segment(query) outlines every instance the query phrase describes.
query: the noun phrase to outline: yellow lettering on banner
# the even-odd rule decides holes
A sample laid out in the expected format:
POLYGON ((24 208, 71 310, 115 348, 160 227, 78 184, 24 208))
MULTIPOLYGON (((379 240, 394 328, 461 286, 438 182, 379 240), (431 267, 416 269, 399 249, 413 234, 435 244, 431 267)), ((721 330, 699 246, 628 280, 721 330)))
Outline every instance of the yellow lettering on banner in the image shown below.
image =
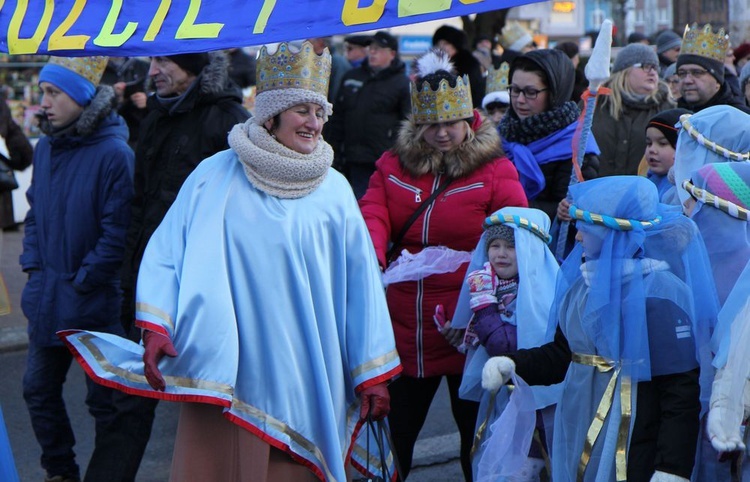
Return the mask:
POLYGON ((485 0, 460 0, 460 3, 465 4, 471 4, 480 3, 484 1, 485 0))
POLYGON ((113 0, 111 8, 99 34, 93 41, 95 45, 103 47, 120 47, 132 36, 136 29, 138 24, 137 22, 128 22, 122 32, 117 34, 114 33, 115 24, 120 14, 122 8, 123 0, 113 0))
POLYGON ((223 23, 211 23, 197 24, 195 23, 201 4, 201 0, 190 0, 188 10, 184 19, 180 25, 175 35, 175 39, 217 38, 224 25, 223 23))
POLYGON ((398 9, 398 18, 422 14, 431 13, 442 11, 449 10, 451 6, 452 0, 399 0, 398 9))
POLYGON ((261 9, 258 17, 254 26, 253 34, 263 33, 268 22, 268 20, 276 4, 276 0, 264 0, 263 5, 261 9))
POLYGON ((90 37, 89 35, 65 35, 79 17, 86 4, 86 0, 76 0, 68 15, 65 19, 53 32, 49 37, 48 46, 48 51, 59 50, 83 50, 90 37))
MULTIPOLYGON (((373 3, 367 7, 359 7, 360 0, 345 0, 341 18, 344 25, 349 26, 377 22, 382 16, 384 12, 387 0, 373 0, 373 3)), ((429 2, 430 0, 425 0, 429 2)))
POLYGON ((54 8, 54 0, 45 0, 44 11, 34 34, 31 38, 24 39, 20 38, 20 29, 28 7, 28 0, 18 0, 17 4, 9 25, 7 37, 9 54, 37 54, 41 43, 49 28, 54 8))
POLYGON ((160 30, 162 26, 171 5, 171 0, 161 0, 160 4, 145 35, 143 39, 145 41, 153 41, 160 30))

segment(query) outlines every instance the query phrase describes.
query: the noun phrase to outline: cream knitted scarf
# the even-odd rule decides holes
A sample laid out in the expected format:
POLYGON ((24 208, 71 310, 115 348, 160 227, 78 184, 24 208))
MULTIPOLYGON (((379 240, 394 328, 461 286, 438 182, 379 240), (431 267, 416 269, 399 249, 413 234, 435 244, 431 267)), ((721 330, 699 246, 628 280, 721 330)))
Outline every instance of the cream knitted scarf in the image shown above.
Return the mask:
POLYGON ((268 194, 279 198, 290 199, 301 198, 312 192, 323 182, 333 159, 333 150, 321 137, 313 153, 304 154, 291 150, 280 143, 269 134, 264 127, 256 124, 251 119, 242 124, 236 124, 230 132, 228 139, 229 146, 234 150, 243 166, 245 174, 254 187, 268 194))

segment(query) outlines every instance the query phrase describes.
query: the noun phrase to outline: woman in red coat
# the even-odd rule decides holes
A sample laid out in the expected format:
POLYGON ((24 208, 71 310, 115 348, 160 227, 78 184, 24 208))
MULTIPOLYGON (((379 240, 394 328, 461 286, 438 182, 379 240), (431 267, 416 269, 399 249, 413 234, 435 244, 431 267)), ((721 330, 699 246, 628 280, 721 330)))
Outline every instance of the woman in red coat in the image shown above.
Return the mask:
MULTIPOLYGON (((468 253, 475 247, 482 232, 482 223, 487 216, 504 206, 527 206, 527 201, 515 168, 503 154, 498 135, 491 123, 486 121, 473 109, 468 81, 455 75, 453 68, 444 52, 434 50, 418 60, 418 79, 412 87, 412 116, 403 124, 395 147, 380 158, 360 205, 382 269, 388 268, 387 252, 391 244, 397 245, 395 258, 403 249, 414 255, 429 247, 449 248, 451 254, 468 253), (407 228, 399 242, 398 238, 412 216, 422 203, 429 203, 407 228)), ((448 320, 452 317, 469 261, 454 263, 440 272, 412 281, 395 282, 387 287, 387 297, 398 350, 404 370, 403 376, 390 385, 391 403, 390 425, 396 452, 405 478, 410 469, 414 445, 443 376, 447 378, 453 414, 461 435, 461 461, 466 481, 472 480, 470 454, 477 412, 477 403, 458 399, 458 393, 465 357, 454 347, 461 342, 462 333, 448 327, 440 332, 432 319, 437 307, 441 305, 448 320)))

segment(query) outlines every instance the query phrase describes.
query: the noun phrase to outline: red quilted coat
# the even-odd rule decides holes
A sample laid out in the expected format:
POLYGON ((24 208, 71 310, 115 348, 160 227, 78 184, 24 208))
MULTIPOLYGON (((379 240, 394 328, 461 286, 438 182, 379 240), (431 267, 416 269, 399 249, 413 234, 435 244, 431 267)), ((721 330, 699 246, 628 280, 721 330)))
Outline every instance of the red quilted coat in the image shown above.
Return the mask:
MULTIPOLYGON (((470 251, 474 249, 482 233, 482 223, 487 216, 505 206, 528 206, 515 166, 502 155, 498 134, 488 121, 482 124, 478 116, 474 122, 475 138, 444 154, 432 148, 422 140, 416 140, 417 126, 409 123, 402 128, 394 150, 385 153, 376 163, 376 171, 371 178, 367 192, 360 201, 360 206, 371 236, 381 266, 385 267, 389 242, 397 235, 416 208, 449 176, 453 180, 412 225, 404 236, 401 247, 414 254, 429 246, 445 246, 455 250, 470 251)), ((464 356, 446 342, 437 330, 432 318, 436 305, 443 304, 448 316, 452 317, 468 263, 455 272, 433 275, 417 281, 392 284, 387 289, 387 298, 399 353, 406 377, 425 377, 463 373, 464 356)))

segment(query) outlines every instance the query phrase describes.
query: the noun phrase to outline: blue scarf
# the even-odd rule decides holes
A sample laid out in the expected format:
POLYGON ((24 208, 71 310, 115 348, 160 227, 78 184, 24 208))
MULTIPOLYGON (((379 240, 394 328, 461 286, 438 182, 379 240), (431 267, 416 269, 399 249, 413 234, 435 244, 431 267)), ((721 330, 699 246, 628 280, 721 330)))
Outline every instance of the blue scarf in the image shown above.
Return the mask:
MULTIPOLYGON (((552 162, 572 159, 572 146, 573 138, 578 120, 561 129, 545 137, 532 142, 526 145, 502 139, 504 151, 515 165, 520 177, 520 181, 529 200, 535 199, 544 189, 546 185, 545 178, 539 166, 552 162)), ((589 135, 587 141, 585 153, 599 155, 600 151, 593 136, 589 135)))

